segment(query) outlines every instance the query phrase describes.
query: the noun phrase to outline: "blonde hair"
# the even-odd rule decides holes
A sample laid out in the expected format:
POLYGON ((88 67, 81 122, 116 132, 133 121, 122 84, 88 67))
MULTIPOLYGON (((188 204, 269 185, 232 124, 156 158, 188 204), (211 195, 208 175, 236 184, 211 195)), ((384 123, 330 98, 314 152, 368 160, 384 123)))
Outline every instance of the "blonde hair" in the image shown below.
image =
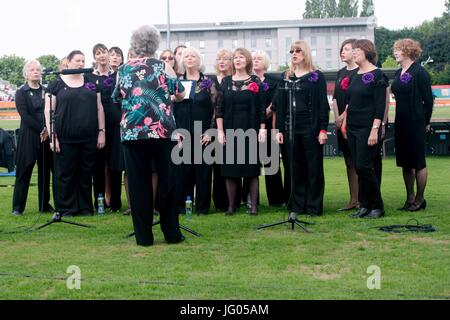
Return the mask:
POLYGON ((396 41, 394 45, 394 49, 397 50, 401 51, 412 60, 414 61, 418 58, 419 58, 423 51, 419 42, 413 40, 408 38, 404 39, 400 39, 396 41))
MULTIPOLYGON (((226 49, 222 49, 218 51, 216 56, 216 60, 223 58, 228 58, 232 64, 233 55, 234 54, 230 51, 226 49)), ((217 74, 221 73, 220 72, 220 70, 218 68, 218 62, 216 61, 215 67, 216 73, 217 74)), ((232 69, 232 68, 231 66, 230 73, 231 75, 232 69)))
POLYGON ((198 68, 199 72, 203 72, 205 71, 204 60, 202 56, 198 50, 192 47, 187 48, 183 49, 180 64, 179 69, 180 73, 184 73, 186 69, 184 63, 184 58, 187 54, 192 53, 197 57, 198 61, 198 68))
MULTIPOLYGON (((252 75, 253 73, 253 61, 251 53, 246 49, 244 48, 239 48, 235 50, 233 54, 233 59, 234 61, 234 57, 238 54, 242 54, 245 57, 246 61, 246 71, 248 75, 252 75)), ((232 62, 232 74, 234 75, 236 72, 234 64, 234 62, 232 62)))
POLYGON ((264 69, 267 71, 269 69, 270 65, 271 64, 270 59, 266 51, 260 50, 258 50, 252 53, 252 57, 254 58, 257 56, 258 56, 262 57, 264 65, 264 69))
POLYGON ((26 82, 27 80, 28 82, 27 75, 27 74, 31 66, 31 65, 35 65, 39 67, 39 69, 42 69, 40 62, 36 60, 29 60, 24 66, 22 70, 22 74, 26 82))
POLYGON ((58 66, 58 70, 61 71, 68 69, 68 63, 69 61, 67 57, 65 57, 61 59, 58 66))
MULTIPOLYGON (((316 68, 313 64, 312 60, 312 56, 310 47, 307 42, 301 40, 299 41, 295 41, 291 46, 291 50, 300 49, 301 49, 304 57, 304 64, 306 68, 307 69, 311 72, 315 70, 316 70, 316 68)), ((286 79, 287 79, 295 74, 295 67, 292 62, 292 59, 289 65, 289 70, 287 70, 286 75, 286 79)))

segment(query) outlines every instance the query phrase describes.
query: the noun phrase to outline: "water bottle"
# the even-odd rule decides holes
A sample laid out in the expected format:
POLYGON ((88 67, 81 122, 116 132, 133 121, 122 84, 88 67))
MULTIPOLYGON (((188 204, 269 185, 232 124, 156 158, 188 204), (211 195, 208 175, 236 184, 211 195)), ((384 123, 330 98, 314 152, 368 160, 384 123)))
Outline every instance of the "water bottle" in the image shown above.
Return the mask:
POLYGON ((192 219, 192 201, 190 197, 189 195, 185 203, 185 211, 186 219, 192 219))
POLYGON ((105 214, 104 203, 104 198, 102 194, 99 194, 98 199, 98 215, 103 215, 105 214))

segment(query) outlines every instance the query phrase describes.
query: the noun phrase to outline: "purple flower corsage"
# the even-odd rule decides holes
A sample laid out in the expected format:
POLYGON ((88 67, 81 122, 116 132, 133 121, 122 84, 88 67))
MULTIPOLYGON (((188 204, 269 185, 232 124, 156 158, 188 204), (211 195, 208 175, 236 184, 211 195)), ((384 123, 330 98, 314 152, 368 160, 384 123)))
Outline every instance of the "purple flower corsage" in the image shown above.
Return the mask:
POLYGON ((264 82, 262 84, 262 88, 264 92, 267 92, 269 89, 270 88, 268 83, 264 82))
POLYGON ((367 73, 362 76, 362 80, 365 85, 369 85, 375 82, 375 75, 372 73, 367 73))
POLYGON ((114 79, 110 76, 104 80, 103 83, 104 87, 111 88, 114 82, 114 79))
POLYGON ((316 83, 319 79, 319 73, 316 71, 315 71, 311 73, 311 75, 308 80, 312 83, 316 83))
POLYGON ((84 87, 90 91, 96 91, 96 87, 97 88, 95 84, 91 82, 87 82, 84 87))
POLYGON ((204 79, 200 84, 200 89, 204 90, 208 90, 211 89, 212 85, 213 85, 213 81, 210 79, 204 79))
POLYGON ((402 75, 401 75, 400 79, 401 83, 406 84, 410 83, 412 79, 413 78, 411 74, 407 72, 406 72, 402 75))

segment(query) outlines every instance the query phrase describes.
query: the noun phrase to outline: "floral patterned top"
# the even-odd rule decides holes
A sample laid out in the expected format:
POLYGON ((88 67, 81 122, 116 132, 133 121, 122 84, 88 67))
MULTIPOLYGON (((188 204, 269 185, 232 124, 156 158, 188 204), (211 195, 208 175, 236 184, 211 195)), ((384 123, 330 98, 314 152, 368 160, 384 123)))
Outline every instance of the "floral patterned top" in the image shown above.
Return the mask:
POLYGON ((130 61, 119 68, 117 85, 112 96, 115 101, 121 101, 122 105, 121 134, 122 142, 152 139, 171 139, 176 127, 170 96, 184 91, 184 88, 178 79, 170 77, 165 71, 165 63, 155 59, 139 59, 130 61))

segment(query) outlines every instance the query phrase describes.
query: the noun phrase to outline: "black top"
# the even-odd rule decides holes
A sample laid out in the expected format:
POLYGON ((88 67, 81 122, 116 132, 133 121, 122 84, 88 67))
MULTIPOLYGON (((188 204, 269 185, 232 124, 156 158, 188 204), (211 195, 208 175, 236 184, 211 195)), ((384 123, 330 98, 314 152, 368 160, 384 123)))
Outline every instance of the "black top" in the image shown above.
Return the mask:
POLYGON ((386 89, 388 86, 388 79, 379 68, 372 71, 364 74, 356 74, 353 78, 347 91, 348 108, 347 123, 349 126, 360 127, 371 127, 375 118, 383 121, 386 108, 386 89))
POLYGON ((98 122, 97 97, 98 87, 92 82, 87 81, 85 76, 83 86, 76 88, 69 87, 60 77, 50 87, 51 91, 48 92, 56 96, 55 125, 55 131, 60 142, 71 143, 77 143, 91 141, 96 141, 98 136, 98 122))
MULTIPOLYGON (((219 93, 217 89, 215 81, 205 76, 201 73, 199 78, 196 82, 195 92, 193 99, 185 99, 180 102, 174 104, 174 113, 177 126, 178 129, 182 128, 191 132, 191 135, 194 131, 194 122, 202 122, 202 133, 214 126, 213 118, 215 109, 220 102, 219 93)), ((186 74, 179 78, 182 81, 186 81, 186 74)))
POLYGON ((391 88, 396 100, 396 123, 399 121, 412 122, 417 121, 428 125, 431 119, 434 103, 430 77, 427 71, 418 63, 413 63, 407 71, 402 76, 401 69, 396 72, 391 88))
MULTIPOLYGON (((282 133, 288 134, 290 130, 289 126, 290 122, 289 118, 290 108, 295 108, 295 117, 301 116, 300 121, 305 123, 312 127, 314 136, 318 136, 321 130, 327 130, 328 128, 330 106, 328 101, 327 92, 327 86, 325 78, 322 72, 318 71, 313 71, 299 78, 295 77, 291 77, 288 81, 298 81, 296 82, 288 82, 284 80, 279 84, 273 107, 277 114, 276 121, 276 128, 282 133), (294 94, 296 105, 289 106, 289 91, 294 87, 294 94)), ((293 124, 293 132, 297 132, 297 118, 293 124)))
POLYGON ((337 102, 338 110, 340 115, 345 111, 346 103, 346 94, 351 81, 354 76, 358 73, 359 68, 353 69, 354 70, 349 70, 345 67, 338 71, 337 76, 333 97, 337 102))
POLYGON ((265 124, 265 108, 262 102, 261 95, 262 85, 260 79, 256 76, 252 75, 247 79, 243 81, 234 81, 231 76, 225 77, 222 82, 221 89, 222 102, 217 106, 216 113, 216 119, 223 118, 224 120, 224 129, 235 129, 233 122, 235 116, 237 116, 234 106, 238 104, 243 107, 244 103, 248 107, 249 115, 247 119, 248 123, 248 128, 252 128, 258 131, 261 124, 265 124), (239 96, 239 101, 235 101, 236 96, 239 96))
POLYGON ((36 89, 32 89, 26 84, 16 91, 15 100, 16 107, 21 119, 18 143, 17 162, 17 166, 26 166, 35 162, 37 158, 40 144, 40 134, 45 127, 43 114, 44 106, 43 88, 36 89))

